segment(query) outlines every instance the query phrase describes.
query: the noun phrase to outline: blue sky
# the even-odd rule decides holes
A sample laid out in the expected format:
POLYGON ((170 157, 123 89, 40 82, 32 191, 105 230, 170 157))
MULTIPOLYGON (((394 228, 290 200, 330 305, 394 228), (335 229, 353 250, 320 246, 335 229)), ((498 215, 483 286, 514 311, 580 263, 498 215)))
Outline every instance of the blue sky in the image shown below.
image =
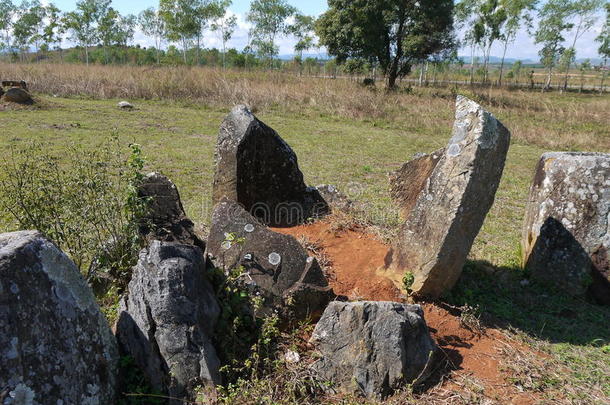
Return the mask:
MULTIPOLYGON (((233 0, 233 5, 229 8, 230 12, 238 17, 238 28, 227 46, 241 49, 247 44, 249 24, 245 20, 245 16, 249 8, 250 0, 233 0)), ((533 39, 524 31, 519 33, 515 42, 508 50, 507 58, 538 60, 538 47, 533 43, 533 39)), ((594 28, 580 39, 577 45, 577 58, 596 58, 598 45, 594 40, 601 30, 602 20, 601 17, 594 28)), ((158 5, 158 0, 134 0, 124 1, 114 0, 112 6, 119 10, 122 14, 136 14, 146 8, 158 5)), ((310 15, 319 15, 327 9, 327 0, 288 0, 289 3, 296 7, 303 13, 310 15)), ((294 38, 279 38, 280 54, 293 54, 294 38)), ((65 12, 75 8, 76 0, 41 0, 45 3, 52 1, 65 12)), ((214 33, 208 33, 204 39, 204 47, 220 47, 219 37, 214 33)), ((152 41, 140 33, 136 33, 134 42, 143 46, 152 45, 152 41)), ((492 49, 492 56, 501 56, 502 48, 498 42, 492 49)), ((469 49, 460 49, 460 55, 470 55, 469 49)), ((569 33, 565 38, 569 40, 573 37, 569 33)), ((20 0, 12 0, 16 3, 20 0)))
MULTIPOLYGON (((121 1, 115 0, 112 5, 122 13, 131 13, 136 14, 144 9, 152 6, 156 7, 158 5, 158 1, 150 0, 139 0, 121 1)), ((304 13, 312 15, 317 15, 321 13, 327 8, 327 4, 326 0, 311 0, 301 1, 289 0, 288 2, 299 9, 304 13)), ((230 8, 233 12, 241 14, 247 12, 250 4, 250 0, 234 0, 233 4, 230 8)), ((55 0, 54 3, 60 8, 65 11, 75 9, 76 0, 55 0)))

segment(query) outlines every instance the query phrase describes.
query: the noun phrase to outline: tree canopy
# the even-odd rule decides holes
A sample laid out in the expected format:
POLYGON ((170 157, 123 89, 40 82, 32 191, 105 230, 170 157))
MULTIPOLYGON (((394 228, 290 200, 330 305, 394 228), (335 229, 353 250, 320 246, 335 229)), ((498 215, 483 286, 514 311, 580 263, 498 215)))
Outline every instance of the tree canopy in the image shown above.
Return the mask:
POLYGON ((454 3, 450 0, 329 0, 329 9, 319 19, 316 26, 316 31, 320 39, 320 44, 326 46, 330 54, 336 56, 340 62, 350 58, 363 58, 379 65, 388 77, 388 88, 395 88, 397 78, 409 73, 413 64, 418 61, 426 59, 431 55, 452 49, 455 45, 453 29, 453 13, 454 3))

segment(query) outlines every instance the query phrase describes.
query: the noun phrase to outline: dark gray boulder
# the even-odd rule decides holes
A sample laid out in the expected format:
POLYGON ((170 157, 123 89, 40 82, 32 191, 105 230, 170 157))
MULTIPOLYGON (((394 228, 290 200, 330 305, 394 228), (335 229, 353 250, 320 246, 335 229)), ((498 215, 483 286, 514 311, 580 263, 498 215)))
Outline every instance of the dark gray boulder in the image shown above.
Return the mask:
POLYGON ((213 203, 216 204, 224 198, 240 203, 245 209, 264 223, 273 226, 293 226, 311 218, 315 218, 326 214, 329 210, 328 206, 317 190, 306 186, 302 173, 299 169, 296 155, 287 143, 272 129, 259 120, 242 104, 232 110, 222 123, 218 137, 215 154, 216 163, 213 190, 213 203))
POLYGON ((2 97, 4 101, 17 103, 22 104, 33 104, 33 100, 31 96, 25 89, 17 87, 7 89, 2 97))
POLYGON ((474 102, 464 97, 457 96, 455 120, 452 136, 446 148, 431 155, 422 157, 412 164, 414 170, 408 166, 403 169, 403 174, 411 181, 411 185, 404 185, 399 193, 395 192, 404 202, 400 204, 406 219, 400 230, 399 235, 386 261, 391 273, 390 278, 400 281, 406 272, 411 272, 415 278, 410 290, 414 296, 436 299, 451 289, 458 280, 473 243, 495 198, 495 194, 500 182, 510 141, 510 132, 490 113, 474 102), (418 174, 420 170, 423 174, 431 173, 425 180, 418 174))
POLYGON ((23 231, 0 235, 0 392, 9 393, 2 404, 113 404, 116 397, 118 351, 116 341, 104 316, 101 312, 92 293, 73 262, 52 243, 35 231, 23 231), (17 397, 23 398, 23 402, 16 401, 17 397))
POLYGON ((522 241, 523 261, 533 278, 556 286, 575 296, 583 296, 588 294, 601 303, 610 304, 610 263, 608 259, 608 252, 610 248, 610 154, 593 153, 553 152, 544 154, 539 161, 531 188, 525 218, 522 241))
POLYGON ((429 375, 437 347, 429 333, 420 305, 409 305, 390 302, 340 302, 336 301, 329 304, 315 328, 311 340, 321 357, 313 366, 319 378, 330 383, 330 391, 353 394, 379 399, 386 397, 405 384, 418 384, 424 381, 429 375))
POLYGON ((310 316, 315 317, 320 315, 330 300, 334 299, 334 294, 316 259, 309 256, 303 247, 291 236, 273 232, 248 213, 238 204, 232 201, 224 200, 215 207, 212 218, 212 222, 207 243, 207 253, 216 267, 223 269, 225 273, 243 266, 243 283, 254 293, 259 293, 264 299, 264 314, 277 310, 284 320, 297 321, 310 316))
POLYGON ((136 363, 142 370, 153 388, 179 400, 169 402, 182 405, 182 400, 196 400, 194 389, 200 386, 212 387, 220 382, 219 370, 220 362, 211 341, 220 309, 210 285, 205 276, 203 252, 197 246, 156 241, 152 241, 147 249, 142 250, 138 263, 134 269, 127 296, 121 300, 116 334, 123 351, 133 357, 136 363))
POLYGON ((148 214, 143 223, 140 230, 143 235, 150 239, 196 245, 205 251, 205 242, 195 233, 193 222, 186 216, 177 187, 170 179, 159 173, 154 172, 147 174, 138 188, 138 196, 147 201, 148 214))

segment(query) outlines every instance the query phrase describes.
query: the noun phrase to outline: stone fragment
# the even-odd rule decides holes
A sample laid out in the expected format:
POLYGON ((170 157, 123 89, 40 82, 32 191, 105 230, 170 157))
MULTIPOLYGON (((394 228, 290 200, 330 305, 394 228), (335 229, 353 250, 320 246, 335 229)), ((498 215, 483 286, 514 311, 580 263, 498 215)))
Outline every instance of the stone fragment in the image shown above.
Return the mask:
POLYGON ((33 104, 33 100, 30 94, 25 90, 19 87, 15 87, 7 89, 2 97, 4 101, 17 103, 20 104, 33 104))
POLYGON ((219 370, 220 362, 211 341, 220 309, 211 286, 205 277, 205 263, 203 253, 198 246, 155 241, 141 252, 130 283, 127 296, 120 301, 117 337, 123 351, 134 358, 153 388, 175 399, 169 403, 176 405, 196 400, 195 389, 200 385, 211 387, 220 382, 219 370))
POLYGON ((423 157, 414 163, 403 168, 404 177, 412 182, 401 187, 402 204, 406 219, 401 228, 397 241, 386 261, 391 270, 391 279, 400 280, 408 272, 415 277, 410 289, 413 294, 420 297, 437 298, 452 288, 457 281, 472 245, 494 200, 496 190, 500 182, 510 141, 510 133, 494 116, 473 101, 458 95, 452 138, 440 157, 433 155, 423 157), (425 172, 431 169, 431 175, 424 181, 418 173, 419 169, 425 172))
POLYGON ((215 266, 227 272, 243 266, 243 282, 254 294, 259 293, 264 299, 264 313, 269 314, 276 309, 284 320, 295 321, 320 315, 334 295, 316 259, 309 256, 295 238, 271 231, 236 203, 225 199, 214 208, 209 237, 207 243, 207 252, 215 266))
POLYGON ((148 215, 139 231, 150 239, 196 245, 205 251, 205 244, 194 231, 194 224, 186 215, 182 205, 178 190, 174 183, 168 178, 161 174, 153 172, 148 174, 143 180, 138 189, 138 196, 146 200, 148 212, 148 215))
POLYGON ((610 154, 591 153, 553 152, 543 154, 539 162, 530 191, 523 231, 522 245, 523 261, 533 278, 556 286, 575 296, 583 296, 587 293, 600 303, 610 304, 610 265, 608 259, 608 251, 610 247, 610 154))
POLYGON ((316 186, 316 190, 318 191, 320 195, 328 205, 333 212, 338 211, 348 212, 354 209, 356 204, 351 200, 334 185, 323 184, 316 186))
POLYGON ((118 351, 116 341, 105 318, 76 266, 62 251, 36 231, 23 231, 0 235, 0 393, 8 391, 7 399, 1 404, 113 404, 116 398, 118 351), (22 398, 24 402, 18 402, 15 398, 22 398))
POLYGON ((213 203, 216 204, 224 198, 240 203, 245 209, 264 223, 273 226, 292 226, 325 214, 329 211, 328 206, 317 190, 306 186, 303 175, 299 169, 296 155, 287 143, 272 129, 259 120, 244 106, 240 105, 234 108, 221 125, 217 142, 215 156, 216 163, 213 192, 213 203))
POLYGON ((437 347, 430 335, 420 305, 408 305, 391 302, 342 302, 334 301, 328 305, 322 317, 315 327, 311 340, 321 357, 313 366, 319 378, 330 383, 330 389, 336 392, 360 395, 375 399, 383 399, 405 384, 419 384, 428 377, 437 347))

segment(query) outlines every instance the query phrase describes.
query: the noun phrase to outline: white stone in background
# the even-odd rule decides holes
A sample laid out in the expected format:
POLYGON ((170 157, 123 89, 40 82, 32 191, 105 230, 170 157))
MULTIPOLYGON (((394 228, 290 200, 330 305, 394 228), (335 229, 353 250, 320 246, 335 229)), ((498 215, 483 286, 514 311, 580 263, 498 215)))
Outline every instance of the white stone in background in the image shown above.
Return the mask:
POLYGON ((134 105, 126 101, 122 101, 117 104, 118 108, 125 109, 134 109, 134 105))

